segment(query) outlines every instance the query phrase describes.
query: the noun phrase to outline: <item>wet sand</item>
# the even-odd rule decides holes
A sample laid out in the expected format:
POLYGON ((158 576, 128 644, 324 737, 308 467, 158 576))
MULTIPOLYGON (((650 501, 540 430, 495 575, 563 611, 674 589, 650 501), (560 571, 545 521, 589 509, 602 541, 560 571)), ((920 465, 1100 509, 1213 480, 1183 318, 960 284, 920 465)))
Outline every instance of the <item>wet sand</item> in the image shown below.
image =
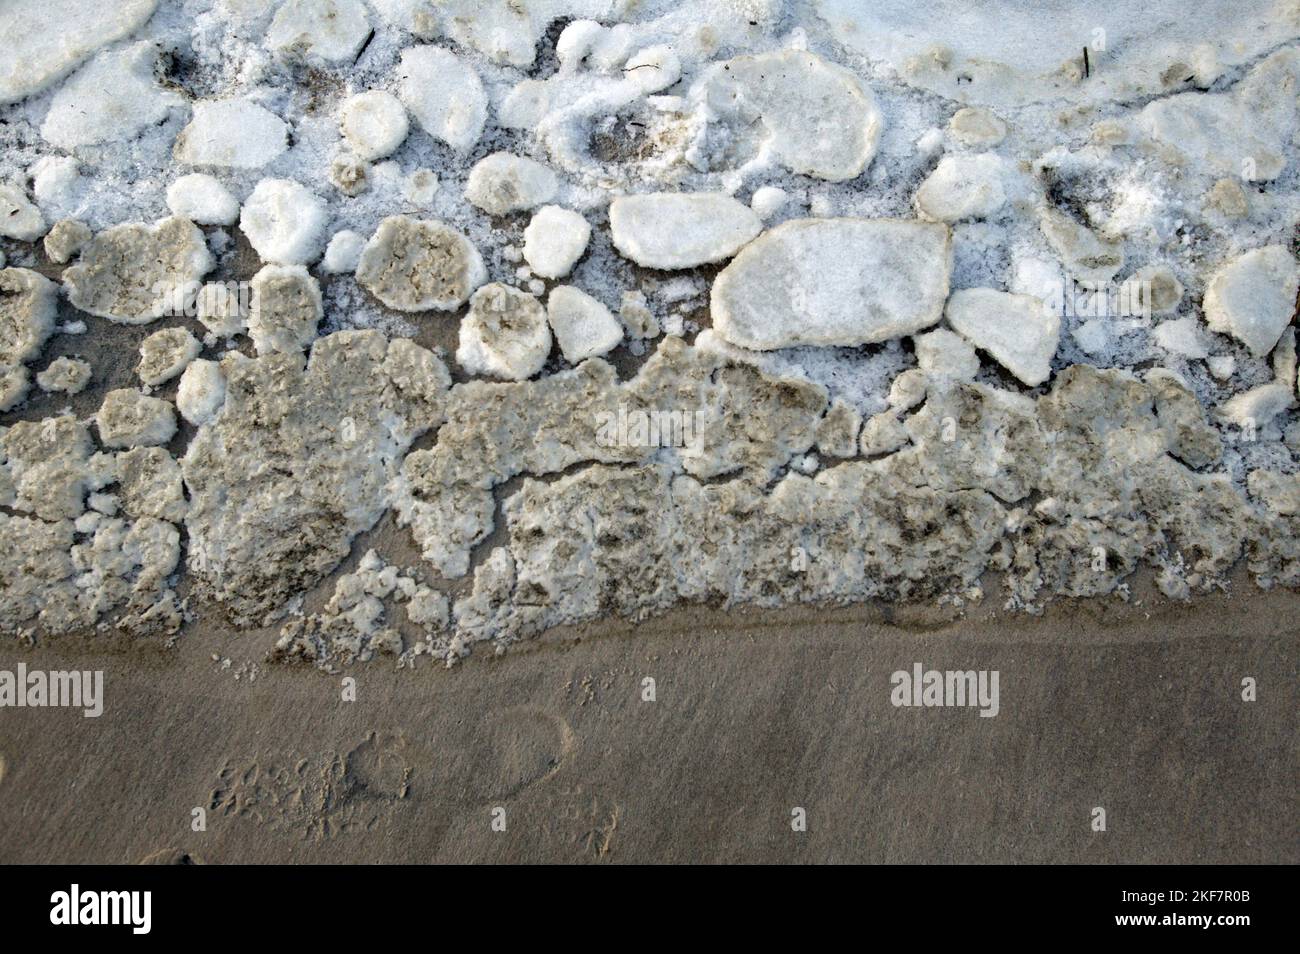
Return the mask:
POLYGON ((497 658, 481 654, 456 667, 397 671, 384 660, 331 673, 261 663, 272 634, 187 633, 173 650, 110 649, 75 642, 0 651, 0 668, 103 668, 106 712, 97 720, 61 709, 0 709, 0 862, 686 862, 1300 862, 1297 838, 1299 595, 1236 584, 1235 595, 1206 596, 1188 607, 1153 598, 1056 604, 1039 619, 976 607, 954 622, 933 611, 861 607, 753 612, 690 608, 638 625, 611 622, 554 632, 497 658), (890 674, 917 664, 936 669, 997 669, 1001 711, 991 719, 970 708, 897 708, 891 704, 890 674), (1241 679, 1257 679, 1258 701, 1241 700, 1241 679), (356 702, 342 702, 342 678, 356 679, 356 702), (1095 807, 1106 809, 1106 832, 1091 830, 1095 807), (807 831, 791 830, 794 808, 806 810, 807 831), (203 808, 207 831, 190 830, 195 808, 203 808), (646 676, 654 678, 655 701, 643 701, 646 676))

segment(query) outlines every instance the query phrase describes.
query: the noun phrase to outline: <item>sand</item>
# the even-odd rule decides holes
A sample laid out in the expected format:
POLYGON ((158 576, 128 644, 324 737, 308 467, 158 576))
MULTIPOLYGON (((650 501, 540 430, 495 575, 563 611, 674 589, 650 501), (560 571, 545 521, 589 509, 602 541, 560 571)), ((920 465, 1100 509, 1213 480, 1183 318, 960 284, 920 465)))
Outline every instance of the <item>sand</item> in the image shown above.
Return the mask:
POLYGON ((106 711, 96 720, 66 709, 0 709, 0 862, 215 863, 290 862, 882 862, 1295 863, 1297 662, 1296 594, 1248 590, 1183 606, 1154 597, 1057 604, 1040 618, 976 610, 956 622, 930 611, 862 607, 757 613, 690 608, 639 626, 610 622, 557 631, 497 657, 478 654, 457 667, 399 671, 379 662, 330 675, 309 667, 257 666, 271 633, 184 638, 172 651, 87 652, 84 642, 0 653, 0 667, 103 667, 106 711), (1001 711, 989 719, 970 708, 897 709, 890 703, 890 673, 919 663, 937 669, 998 669, 1001 711), (1241 701, 1242 677, 1258 679, 1258 701, 1241 701), (343 677, 356 678, 356 702, 340 701, 343 677), (807 831, 791 831, 792 809, 806 809, 807 831), (194 808, 205 809, 206 831, 190 830, 194 808), (1094 808, 1106 810, 1106 832, 1092 831, 1094 808), (641 701, 646 676, 655 678, 655 702, 641 701), (492 830, 495 809, 504 809, 505 831, 492 830), (214 648, 232 661, 228 669, 210 659, 214 648))

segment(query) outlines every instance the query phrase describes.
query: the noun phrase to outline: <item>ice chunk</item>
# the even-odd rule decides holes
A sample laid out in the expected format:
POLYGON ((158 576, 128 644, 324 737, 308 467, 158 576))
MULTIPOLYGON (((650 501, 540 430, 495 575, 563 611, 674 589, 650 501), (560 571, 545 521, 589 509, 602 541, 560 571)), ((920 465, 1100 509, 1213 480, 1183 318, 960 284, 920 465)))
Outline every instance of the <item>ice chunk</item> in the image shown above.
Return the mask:
POLYGON ((603 304, 581 290, 569 285, 562 285, 551 290, 547 302, 547 317, 562 352, 569 363, 576 364, 587 358, 606 354, 621 343, 623 336, 623 325, 603 304))
POLYGON ((755 190, 752 196, 750 205, 753 210, 762 220, 766 221, 773 217, 787 203, 789 196, 785 191, 775 186, 764 186, 755 190))
POLYGON ((1294 390, 1289 384, 1275 381, 1255 387, 1247 391, 1233 396, 1220 407, 1219 416, 1226 421, 1243 428, 1262 428, 1280 413, 1295 405, 1294 390))
POLYGON ((555 279, 567 275, 585 251, 591 234, 591 227, 583 216, 573 211, 556 206, 545 206, 536 212, 524 232, 524 257, 535 274, 544 278, 555 279))
POLYGON ((215 361, 196 359, 187 366, 180 380, 177 393, 177 407, 184 419, 193 425, 201 425, 212 419, 225 400, 226 387, 225 378, 220 365, 215 361))
POLYGON ((401 215, 384 219, 363 250, 356 272, 357 281, 388 307, 403 311, 454 310, 460 307, 487 278, 486 268, 476 247, 463 235, 439 221, 415 220, 401 215))
POLYGON ((340 230, 329 240, 321 266, 326 273, 339 274, 355 272, 366 244, 365 238, 353 230, 340 230))
POLYGON ((92 370, 89 364, 83 360, 62 356, 53 360, 36 378, 38 385, 46 392, 60 392, 73 395, 82 392, 91 380, 92 370))
POLYGON ((57 307, 57 285, 33 270, 21 268, 5 268, 0 271, 0 365, 17 365, 37 358, 49 337, 53 334, 57 307))
POLYGON ((227 99, 195 102, 191 121, 180 133, 173 148, 174 159, 183 164, 250 169, 261 168, 286 151, 288 126, 281 119, 261 106, 245 99, 227 99))
POLYGON ((43 243, 47 255, 55 264, 65 264, 90 241, 94 235, 85 223, 74 219, 63 219, 54 224, 44 238, 43 243))
POLYGON ((249 301, 243 285, 231 283, 209 283, 199 290, 195 303, 198 320, 214 335, 229 338, 245 331, 247 326, 249 301))
POLYGON ((150 335, 141 343, 139 351, 142 357, 135 371, 144 385, 151 387, 156 387, 181 373, 185 368, 202 351, 202 346, 186 328, 174 327, 161 330, 150 335))
POLYGON ((710 299, 715 331, 731 343, 762 351, 804 344, 853 346, 899 337, 935 324, 941 317, 948 292, 951 263, 951 234, 945 225, 880 219, 793 219, 765 233, 744 249, 716 278, 710 299))
POLYGON ((319 284, 302 265, 266 265, 251 280, 251 304, 247 332, 252 339, 259 355, 277 351, 295 353, 307 347, 316 337, 318 324, 324 312, 319 284))
POLYGON ((1156 100, 1143 108, 1137 123, 1168 157, 1201 171, 1240 176, 1246 180, 1272 181, 1285 167, 1285 147, 1298 126, 1294 95, 1280 91, 1294 90, 1300 79, 1300 53, 1293 47, 1280 50, 1260 63, 1234 90, 1226 93, 1202 93, 1190 92, 1156 100))
POLYGON ((1246 252, 1217 271, 1208 283, 1203 302, 1208 327, 1218 332, 1231 335, 1241 341, 1257 356, 1262 356, 1272 349, 1295 313, 1297 291, 1300 286, 1300 267, 1286 246, 1274 245, 1246 252))
POLYGON ((264 262, 283 264, 304 264, 315 260, 320 254, 323 234, 328 218, 325 202, 299 183, 283 179, 266 179, 260 181, 244 204, 240 216, 240 226, 249 242, 264 262))
POLYGON ((949 131, 957 141, 966 146, 977 148, 988 148, 996 145, 1004 139, 1007 133, 1007 125, 990 110, 980 107, 964 107, 955 113, 949 123, 949 131))
POLYGON ((302 53, 333 63, 353 60, 371 32, 365 8, 359 0, 286 0, 277 12, 270 25, 266 40, 268 47, 281 53, 302 53))
POLYGON ((982 219, 994 216, 1008 201, 1008 191, 1014 171, 1007 160, 993 154, 945 156, 927 179, 923 182, 916 195, 916 207, 923 218, 950 223, 966 219, 982 219))
POLYGON ((239 203, 226 187, 211 175, 194 173, 179 178, 168 187, 166 195, 167 205, 174 215, 188 219, 200 225, 233 225, 238 218, 240 210, 239 203))
POLYGON ((30 373, 26 367, 21 365, 0 364, 0 413, 8 412, 25 401, 30 388, 30 373))
POLYGON ((67 74, 99 48, 131 34, 147 21, 157 7, 157 0, 115 0, 111 3, 88 3, 83 0, 6 0, 0 7, 0 35, 6 38, 7 50, 0 62, 0 103, 9 103, 40 91, 67 74))
POLYGON ((461 323, 456 359, 468 373, 518 381, 527 379, 542 369, 551 350, 552 338, 543 307, 536 297, 499 283, 492 283, 477 290, 471 299, 469 312, 461 323))
POLYGON ((42 236, 46 230, 46 223, 40 212, 27 198, 24 192, 18 187, 8 184, 0 184, 0 236, 31 242, 42 236))
POLYGON ((964 338, 950 330, 939 328, 913 338, 918 366, 931 381, 950 382, 972 381, 979 370, 979 360, 972 345, 964 338))
POLYGON ((1100 240, 1092 231, 1066 214, 1054 208, 1045 207, 1040 211, 1039 222, 1041 230, 1071 275, 1077 278, 1103 283, 1111 280, 1124 264, 1123 244, 1100 240))
POLYGON ((166 444, 176 432, 176 422, 172 405, 167 401, 147 396, 134 388, 112 390, 106 395, 96 417, 101 443, 107 448, 125 448, 166 444))
POLYGON ((609 215, 613 241, 620 253, 643 266, 662 269, 681 269, 722 261, 732 256, 761 232, 762 222, 754 211, 733 197, 719 193, 653 193, 618 197, 611 203, 609 215))
POLYGON ((406 110, 399 99, 391 93, 380 90, 372 90, 350 97, 344 102, 340 115, 340 131, 352 151, 361 159, 371 161, 387 156, 397 149, 408 136, 409 124, 406 110))
POLYGON ((1035 386, 1050 378, 1052 359, 1059 343, 1061 323, 1059 316, 1047 310, 1040 299, 1027 295, 1017 295, 986 288, 973 288, 954 292, 947 304, 946 315, 949 324, 959 333, 977 347, 987 352, 1026 385, 1035 386))
POLYGON ((54 96, 41 130, 42 138, 59 148, 69 150, 92 144, 128 141, 166 119, 169 113, 186 105, 184 97, 159 85, 155 78, 160 56, 160 49, 154 43, 142 42, 123 49, 101 53, 63 85, 54 96))
POLYGON ((761 147, 791 171, 833 181, 852 179, 864 170, 876 152, 883 121, 872 95, 853 73, 805 50, 787 50, 739 57, 713 67, 692 91, 692 96, 706 104, 711 111, 742 132, 760 121, 766 138, 761 147))
POLYGON ((554 195, 558 187, 557 176, 549 167, 528 158, 497 151, 474 164, 467 179, 465 190, 466 200, 492 215, 503 215, 510 212, 530 209, 549 201, 554 195))
POLYGON ((487 116, 487 96, 480 79, 473 67, 450 51, 436 46, 417 46, 404 51, 399 69, 400 82, 398 95, 424 130, 434 137, 461 151, 469 150, 480 138, 487 116))
POLYGON ((78 262, 64 270, 62 277, 67 299, 75 306, 91 314, 124 324, 144 324, 170 311, 186 311, 197 292, 199 281, 215 264, 201 231, 190 221, 172 216, 153 225, 128 223, 99 232, 82 250, 78 262))

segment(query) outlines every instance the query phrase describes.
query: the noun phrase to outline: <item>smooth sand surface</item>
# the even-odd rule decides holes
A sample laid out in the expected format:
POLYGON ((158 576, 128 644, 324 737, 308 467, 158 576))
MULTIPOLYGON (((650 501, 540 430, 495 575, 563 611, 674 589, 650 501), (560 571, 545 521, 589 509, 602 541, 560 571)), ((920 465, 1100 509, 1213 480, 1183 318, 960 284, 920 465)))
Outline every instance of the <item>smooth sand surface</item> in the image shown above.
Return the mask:
POLYGON ((692 607, 637 626, 612 622, 550 634, 496 658, 481 654, 452 669, 394 670, 390 660, 354 666, 334 675, 304 667, 266 666, 250 683, 248 663, 261 660, 272 634, 187 634, 175 649, 87 652, 85 643, 0 652, 0 667, 105 668, 105 712, 98 720, 57 709, 0 709, 0 862, 282 862, 585 861, 662 862, 1300 862, 1297 838, 1297 595, 1237 585, 1235 594, 1203 598, 1189 606, 1159 601, 1060 603, 1039 619, 978 608, 952 623, 934 611, 871 608, 737 612, 692 607), (889 675, 919 662, 928 668, 999 670, 1000 713, 983 719, 974 708, 894 708, 889 675), (1241 679, 1257 679, 1258 701, 1241 700, 1241 679), (341 701, 343 677, 356 678, 357 701, 341 701), (807 831, 790 828, 795 807, 806 809, 807 831), (206 832, 191 831, 194 808, 206 810, 206 832), (1106 832, 1091 830, 1095 807, 1106 809, 1106 832), (646 676, 655 678, 655 702, 641 701, 646 676), (504 808, 505 832, 491 826, 497 808, 504 808))

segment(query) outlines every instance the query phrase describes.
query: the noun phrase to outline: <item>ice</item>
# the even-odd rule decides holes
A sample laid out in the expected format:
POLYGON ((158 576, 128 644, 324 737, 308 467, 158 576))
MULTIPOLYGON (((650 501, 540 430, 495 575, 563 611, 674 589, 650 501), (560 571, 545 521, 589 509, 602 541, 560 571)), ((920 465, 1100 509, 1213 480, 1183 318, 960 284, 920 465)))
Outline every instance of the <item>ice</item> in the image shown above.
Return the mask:
POLYGON ((14 101, 38 92, 65 76, 96 50, 134 32, 146 22, 155 10, 158 0, 114 0, 110 3, 88 3, 83 0, 6 0, 0 7, 0 34, 9 46, 0 64, 0 104, 14 101))
POLYGON ((200 225, 232 225, 239 219, 240 207, 238 201, 222 183, 212 176, 202 173, 195 173, 179 177, 167 188, 166 198, 168 207, 174 215, 188 219, 200 225))
POLYGON ((47 228, 45 220, 38 209, 31 202, 20 188, 14 185, 0 183, 0 236, 26 241, 33 241, 43 235, 47 228))
POLYGON ((605 355, 623 341, 623 328, 621 323, 604 305, 581 290, 569 285, 560 285, 551 290, 547 302, 547 317, 556 340, 567 361, 574 365, 590 357, 605 355))
POLYGON ((874 156, 884 122, 872 94, 854 74, 814 54, 796 49, 777 52, 737 57, 711 68, 692 90, 692 99, 705 105, 723 126, 741 131, 759 122, 767 134, 761 148, 791 171, 838 182, 858 176, 874 156))
POLYGON ((478 142, 486 122, 488 101, 483 85, 473 66, 449 50, 434 46, 417 46, 403 51, 399 71, 399 97, 426 133, 460 151, 467 151, 478 142))
POLYGON ((472 167, 466 183, 465 196, 469 202, 492 215, 502 215, 515 211, 527 210, 552 200, 558 187, 557 177, 549 167, 529 158, 501 152, 486 156, 472 167))
POLYGON ((544 206, 536 212, 524 232, 523 256, 535 274, 545 278, 554 279, 566 277, 586 250, 591 234, 591 226, 583 216, 573 211, 556 206, 544 206))
POLYGON ((194 425, 201 425, 212 419, 225 400, 226 384, 220 364, 212 360, 196 359, 184 369, 177 391, 177 408, 184 419, 194 425))
POLYGON ((936 221, 951 223, 966 219, 981 219, 994 217, 1008 201, 1008 194, 1016 191, 1015 170, 1006 160, 993 154, 945 156, 917 191, 916 205, 921 217, 936 221))
POLYGON ((1211 329, 1234 337, 1243 342, 1255 356, 1261 356, 1270 352, 1295 313, 1296 296, 1300 283, 1300 265, 1285 246, 1269 246, 1244 253, 1217 271, 1210 280, 1204 296, 1205 321, 1211 329))
POLYGON ((711 298, 714 329, 728 342, 759 351, 802 345, 858 345, 903 336, 939 322, 948 293, 951 264, 950 233, 946 226, 905 221, 843 218, 793 220, 768 231, 749 245, 715 278, 711 298))
POLYGON ((295 181, 280 179, 268 179, 260 181, 244 204, 240 214, 240 226, 249 242, 264 262, 283 264, 307 264, 319 257, 328 216, 326 203, 310 190, 295 181))
POLYGON ((345 229, 335 233, 328 243, 322 262, 323 271, 334 274, 355 273, 367 240, 357 232, 345 229))
POLYGON ((154 44, 143 42, 122 49, 101 53, 70 78, 56 93, 41 129, 42 138, 59 148, 71 151, 81 146, 129 140, 166 119, 171 113, 185 108, 185 99, 175 92, 164 89, 155 80, 161 53, 154 44))
POLYGON ((365 7, 359 0, 285 0, 272 20, 267 36, 267 46, 283 54, 306 54, 329 63, 352 61, 371 33, 365 7))
POLYGON ((348 98, 343 104, 340 115, 340 129, 351 150, 361 159, 371 161, 387 156, 399 147, 408 135, 409 125, 406 109, 397 97, 383 90, 372 90, 348 98))
POLYGON ((611 203, 609 215, 613 241, 619 252, 641 265, 661 269, 685 269, 730 258, 762 230, 762 222, 754 211, 731 196, 715 193, 653 193, 619 197, 611 203))
POLYGON ((193 107, 193 117, 177 138, 174 148, 176 161, 188 165, 254 169, 263 167, 282 154, 287 147, 288 127, 280 118, 263 107, 247 99, 197 101, 193 107))
POLYGON ((455 359, 469 374, 484 375, 512 381, 523 381, 541 370, 551 350, 552 340, 544 309, 536 297, 498 283, 481 287, 471 298, 469 312, 461 323, 459 344, 455 359))
POLYGON ((946 319, 954 329, 978 348, 987 352, 1026 385, 1035 386, 1048 379, 1051 373, 1051 361, 1059 343, 1061 319, 1045 308, 1041 300, 1032 296, 1010 294, 993 289, 973 288, 954 292, 946 306, 946 319))

